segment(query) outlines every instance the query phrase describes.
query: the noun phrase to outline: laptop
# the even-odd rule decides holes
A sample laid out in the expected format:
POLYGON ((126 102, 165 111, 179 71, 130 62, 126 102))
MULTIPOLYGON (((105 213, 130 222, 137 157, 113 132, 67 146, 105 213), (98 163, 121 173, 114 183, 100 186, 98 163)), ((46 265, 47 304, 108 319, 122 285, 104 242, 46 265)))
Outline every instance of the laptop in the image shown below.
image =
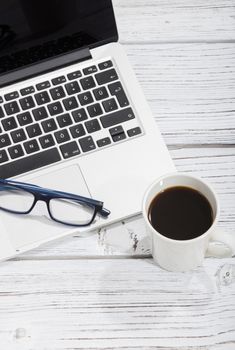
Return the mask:
POLYGON ((1 0, 0 7, 0 178, 32 183, 45 187, 73 193, 103 201, 105 207, 112 212, 107 219, 99 217, 90 227, 78 229, 58 224, 49 219, 43 202, 39 202, 30 215, 21 216, 0 212, 0 259, 6 259, 36 247, 42 244, 73 233, 94 230, 141 212, 142 197, 147 187, 159 176, 174 171, 174 166, 123 48, 118 42, 118 34, 111 0, 33 0, 1 0))

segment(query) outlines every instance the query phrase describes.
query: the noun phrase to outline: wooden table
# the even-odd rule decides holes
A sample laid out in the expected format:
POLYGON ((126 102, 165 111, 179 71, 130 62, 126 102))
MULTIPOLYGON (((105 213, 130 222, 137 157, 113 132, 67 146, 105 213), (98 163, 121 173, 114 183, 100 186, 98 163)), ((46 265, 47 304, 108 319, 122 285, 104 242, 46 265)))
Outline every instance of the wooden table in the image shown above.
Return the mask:
MULTIPOLYGON (((0 350, 18 349, 22 350, 121 349, 175 349, 184 350, 189 349, 220 350, 235 349, 235 283, 219 286, 217 276, 219 268, 225 264, 234 264, 234 259, 206 259, 204 266, 191 273, 178 274, 165 272, 152 262, 150 248, 141 216, 108 228, 85 238, 77 235, 62 242, 51 244, 23 255, 17 259, 0 264, 0 350)), ((220 224, 226 231, 235 233, 235 32, 235 4, 233 0, 114 0, 120 33, 120 37, 143 88, 178 170, 195 174, 210 181, 218 193, 222 206, 220 224)))

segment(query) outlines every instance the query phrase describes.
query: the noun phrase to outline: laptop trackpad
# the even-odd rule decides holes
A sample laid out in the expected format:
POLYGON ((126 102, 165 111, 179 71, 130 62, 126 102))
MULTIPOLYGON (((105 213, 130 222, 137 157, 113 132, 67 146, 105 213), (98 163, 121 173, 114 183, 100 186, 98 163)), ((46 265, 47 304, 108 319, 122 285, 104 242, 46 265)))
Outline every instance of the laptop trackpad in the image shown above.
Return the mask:
MULTIPOLYGON (((17 215, 1 212, 1 221, 6 228, 7 234, 12 245, 17 249, 24 247, 24 246, 34 244, 55 238, 66 233, 70 228, 64 225, 58 224, 50 219, 47 212, 46 204, 40 201, 36 205, 33 211, 27 215, 17 215)), ((27 182, 49 188, 59 190, 76 194, 87 197, 91 197, 79 166, 75 164, 59 170, 49 171, 42 171, 41 174, 34 177, 33 175, 21 176, 18 180, 27 182)))

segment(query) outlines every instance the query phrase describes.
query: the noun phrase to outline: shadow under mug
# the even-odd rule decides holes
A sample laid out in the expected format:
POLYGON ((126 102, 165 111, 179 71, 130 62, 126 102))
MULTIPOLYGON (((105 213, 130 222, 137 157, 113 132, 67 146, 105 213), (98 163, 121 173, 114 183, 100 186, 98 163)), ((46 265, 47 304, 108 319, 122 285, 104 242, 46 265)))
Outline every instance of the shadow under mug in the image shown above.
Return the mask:
POLYGON ((183 173, 172 173, 164 176, 155 181, 147 190, 144 196, 142 208, 142 211, 148 233, 151 237, 152 241, 152 255, 154 260, 163 268, 169 271, 178 271, 182 272, 190 270, 202 265, 204 258, 209 256, 218 257, 231 257, 235 252, 235 237, 218 229, 217 225, 220 211, 218 199, 214 191, 208 183, 196 177, 183 173), (198 191, 206 197, 212 207, 213 215, 213 222, 210 228, 203 234, 193 239, 187 240, 176 240, 165 237, 155 230, 151 224, 148 217, 149 208, 152 201, 159 193, 171 187, 175 187, 176 186, 186 186, 198 191))

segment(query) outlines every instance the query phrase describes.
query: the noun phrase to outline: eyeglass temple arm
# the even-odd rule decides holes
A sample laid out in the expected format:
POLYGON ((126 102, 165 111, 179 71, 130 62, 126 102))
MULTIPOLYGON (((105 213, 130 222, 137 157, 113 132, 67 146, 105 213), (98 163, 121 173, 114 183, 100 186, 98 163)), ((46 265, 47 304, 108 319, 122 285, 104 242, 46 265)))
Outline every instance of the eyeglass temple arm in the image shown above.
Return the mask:
POLYGON ((100 215, 106 218, 110 215, 111 211, 107 210, 109 209, 102 208, 99 212, 100 215))
POLYGON ((11 185, 9 184, 18 185, 23 185, 29 187, 33 187, 40 188, 40 186, 33 184, 21 182, 17 181, 4 179, 0 179, 0 185, 1 183, 6 184, 7 184, 11 185))

